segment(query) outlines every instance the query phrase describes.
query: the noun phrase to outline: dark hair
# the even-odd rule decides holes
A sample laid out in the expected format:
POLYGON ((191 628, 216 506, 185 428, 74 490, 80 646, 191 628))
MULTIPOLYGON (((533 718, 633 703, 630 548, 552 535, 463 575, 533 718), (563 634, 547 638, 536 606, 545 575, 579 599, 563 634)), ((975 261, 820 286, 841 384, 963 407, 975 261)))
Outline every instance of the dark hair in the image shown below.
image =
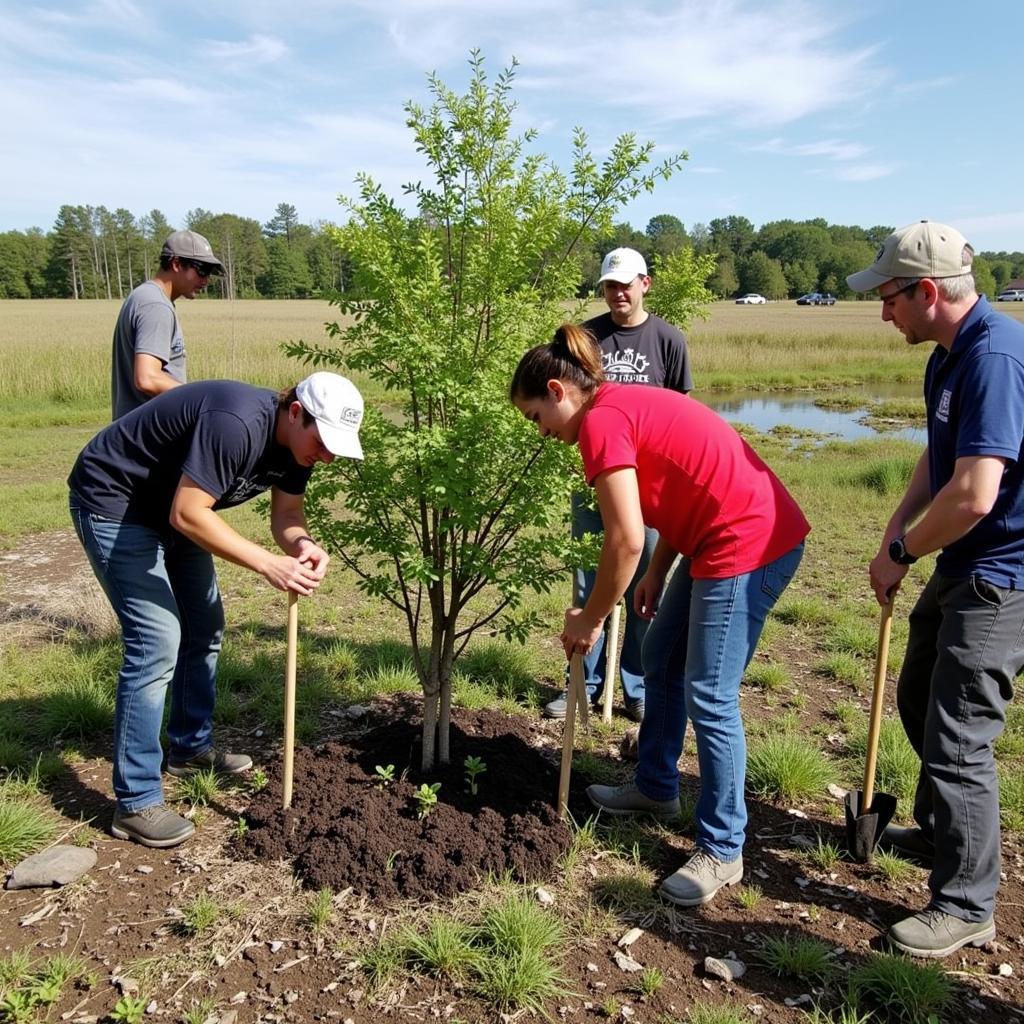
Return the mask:
POLYGON ((173 260, 177 258, 174 254, 167 252, 161 252, 160 259, 160 269, 163 271, 170 271, 173 260))
POLYGON ((509 399, 529 399, 546 397, 548 380, 558 379, 572 383, 585 394, 593 392, 604 380, 600 350, 591 332, 575 324, 565 323, 560 326, 549 343, 536 346, 526 352, 517 366, 510 385, 509 399))
MULTIPOLYGON (((297 396, 297 385, 289 388, 282 389, 277 396, 277 412, 288 412, 292 402, 300 401, 297 396)), ((303 420, 303 426, 307 427, 313 423, 316 419, 302 406, 303 420)))

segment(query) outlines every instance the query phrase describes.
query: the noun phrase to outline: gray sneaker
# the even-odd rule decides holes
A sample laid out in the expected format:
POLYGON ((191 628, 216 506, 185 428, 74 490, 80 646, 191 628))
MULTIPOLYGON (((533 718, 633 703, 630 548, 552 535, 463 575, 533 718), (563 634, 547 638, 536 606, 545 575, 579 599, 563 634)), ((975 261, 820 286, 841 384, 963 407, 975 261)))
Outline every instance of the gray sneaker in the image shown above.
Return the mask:
POLYGON ((981 922, 965 921, 934 908, 927 909, 892 926, 888 933, 888 941, 894 947, 913 956, 928 958, 939 958, 944 957, 966 945, 981 946, 995 938, 996 930, 992 916, 981 922))
POLYGON ((658 892, 662 897, 680 906, 689 907, 701 905, 711 900, 721 887, 733 885, 741 881, 743 876, 743 863, 742 856, 731 862, 723 862, 704 850, 698 849, 685 864, 661 883, 658 892))
POLYGON ((168 760, 166 771, 170 775, 177 777, 185 777, 198 771, 213 769, 220 775, 233 775, 249 770, 253 765, 252 759, 249 755, 224 752, 211 747, 210 749, 183 762, 168 760))
POLYGON ((929 869, 932 865, 934 856, 934 844, 928 839, 920 828, 889 825, 884 829, 879 841, 879 847, 898 854, 903 857, 914 861, 929 869))
POLYGON ((587 787, 586 793, 592 804, 600 810, 610 815, 620 816, 645 813, 660 817, 672 817, 680 814, 680 803, 678 797, 667 800, 654 800, 644 795, 636 786, 635 781, 621 786, 591 785, 587 787))
POLYGON ((178 845, 190 837, 195 832, 195 825, 190 821, 177 814, 162 804, 147 806, 135 812, 114 811, 111 833, 117 839, 134 841, 151 848, 166 848, 178 845))

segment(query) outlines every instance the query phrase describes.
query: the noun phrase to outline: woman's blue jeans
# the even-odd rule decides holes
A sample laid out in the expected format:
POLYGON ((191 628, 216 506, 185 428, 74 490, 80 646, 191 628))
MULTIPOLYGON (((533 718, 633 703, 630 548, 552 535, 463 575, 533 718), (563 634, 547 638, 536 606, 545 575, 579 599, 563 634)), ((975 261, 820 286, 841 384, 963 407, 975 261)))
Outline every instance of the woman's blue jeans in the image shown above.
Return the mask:
POLYGON ((643 663, 646 686, 646 712, 639 731, 636 781, 641 793, 654 800, 669 800, 679 795, 678 765, 687 719, 692 722, 696 739, 700 777, 700 793, 695 813, 697 845, 723 862, 741 856, 747 819, 744 794, 746 746, 739 706, 740 681, 751 660, 768 614, 796 572, 804 550, 803 542, 788 553, 752 573, 723 579, 693 579, 682 562, 669 580, 643 646, 643 663))
POLYGON ((164 531, 105 518, 82 508, 72 494, 70 516, 93 569, 120 622, 123 642, 123 661, 117 684, 114 731, 113 786, 120 811, 129 813, 162 802, 160 734, 167 690, 171 686, 171 703, 167 730, 172 760, 186 760, 211 748, 216 671, 225 620, 211 554, 169 527, 164 531))

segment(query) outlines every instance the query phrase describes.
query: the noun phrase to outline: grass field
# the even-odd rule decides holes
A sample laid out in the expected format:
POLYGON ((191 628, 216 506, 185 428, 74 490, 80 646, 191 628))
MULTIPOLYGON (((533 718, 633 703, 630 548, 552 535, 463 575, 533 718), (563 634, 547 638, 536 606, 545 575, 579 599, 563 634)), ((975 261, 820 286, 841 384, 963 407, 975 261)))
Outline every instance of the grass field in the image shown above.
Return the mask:
MULTIPOLYGON (((813 526, 801 571, 771 618, 744 687, 743 706, 751 743, 751 786, 784 809, 798 802, 820 823, 834 822, 837 809, 820 791, 823 777, 855 787, 862 762, 863 730, 877 630, 877 608, 867 586, 866 565, 920 450, 890 439, 824 444, 780 434, 751 436, 751 441, 792 490, 813 526), (801 773, 781 766, 795 750, 807 757, 801 773)), ((66 603, 36 622, 30 613, 6 622, 0 641, 0 764, 12 773, 0 779, 0 862, 6 863, 72 829, 84 844, 96 843, 98 833, 53 811, 49 788, 66 767, 88 763, 109 774, 109 736, 119 644, 100 597, 69 570, 66 603)), ((58 541, 77 556, 67 517, 64 478, 82 444, 108 419, 110 338, 117 302, 0 302, 0 554, 28 561, 58 541)), ((689 334, 698 387, 836 388, 864 382, 920 379, 929 346, 909 348, 895 329, 880 322, 877 302, 816 309, 781 302, 754 308, 719 302, 689 334)), ((402 621, 359 591, 337 560, 322 589, 302 606, 298 742, 317 743, 338 707, 391 691, 417 688, 402 621)), ((303 376, 303 369, 278 351, 284 340, 320 341, 334 310, 323 302, 200 302, 179 304, 192 379, 227 376, 275 387, 303 376)), ((237 735, 280 735, 283 597, 250 572, 220 565, 229 626, 222 657, 216 725, 237 735)), ((650 897, 652 870, 645 853, 664 834, 652 829, 611 832, 584 825, 556 890, 574 930, 566 944, 586 950, 637 920, 615 908, 650 897), (581 865, 590 856, 621 873, 611 905, 581 865)), ((459 665, 455 702, 534 714, 562 678, 563 658, 555 638, 567 595, 561 592, 530 599, 543 623, 524 648, 481 638, 459 665)), ((1024 828, 1024 715, 1014 714, 998 747, 1006 829, 1024 828)), ((888 723, 879 764, 879 789, 899 795, 904 816, 917 768, 896 720, 888 723)), ((906 613, 931 569, 930 558, 914 565, 899 598, 888 667, 898 670, 906 635, 906 613)), ((622 771, 605 753, 622 728, 581 737, 578 772, 622 771)), ((372 982, 376 940, 366 930, 326 948, 358 963, 372 982)), ((266 937, 286 933, 300 917, 307 895, 282 896, 280 916, 264 921, 266 937)), ((260 543, 271 543, 265 519, 251 504, 229 512, 233 524, 260 543)), ((214 883, 197 873, 185 911, 200 920, 195 899, 215 900, 214 883)), ((886 900, 916 907, 922 875, 893 888, 886 900)), ((751 884, 736 900, 755 931, 759 889, 751 884)), ((232 910, 239 922, 257 912, 258 879, 232 910)), ((186 980, 184 960, 153 965, 166 973, 168 991, 186 980)), ((333 904, 325 896, 316 915, 329 936, 333 904)), ((834 872, 830 848, 820 838, 813 857, 834 872)), ((808 896, 804 928, 816 927, 821 908, 808 896)), ((768 999, 776 1020, 796 1020, 779 1000, 768 999)), ((0 571, 0 599, 6 598, 12 562, 0 571)), ((798 977, 787 991, 795 996, 808 988, 798 977)), ((894 880, 908 866, 885 863, 894 880)), ((213 812, 192 806, 200 820, 213 812)))

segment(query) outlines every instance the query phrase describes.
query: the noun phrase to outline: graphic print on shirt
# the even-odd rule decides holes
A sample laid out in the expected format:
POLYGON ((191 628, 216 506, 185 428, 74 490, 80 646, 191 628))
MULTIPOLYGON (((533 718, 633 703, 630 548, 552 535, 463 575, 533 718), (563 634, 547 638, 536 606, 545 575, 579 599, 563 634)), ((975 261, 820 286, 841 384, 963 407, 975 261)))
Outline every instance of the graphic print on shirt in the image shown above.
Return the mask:
POLYGON ((642 353, 630 348, 618 353, 602 352, 602 362, 605 379, 622 383, 650 383, 650 376, 645 372, 650 364, 649 359, 642 353))
POLYGON ((951 402, 951 390, 943 390, 936 413, 936 417, 943 422, 948 422, 951 402))

